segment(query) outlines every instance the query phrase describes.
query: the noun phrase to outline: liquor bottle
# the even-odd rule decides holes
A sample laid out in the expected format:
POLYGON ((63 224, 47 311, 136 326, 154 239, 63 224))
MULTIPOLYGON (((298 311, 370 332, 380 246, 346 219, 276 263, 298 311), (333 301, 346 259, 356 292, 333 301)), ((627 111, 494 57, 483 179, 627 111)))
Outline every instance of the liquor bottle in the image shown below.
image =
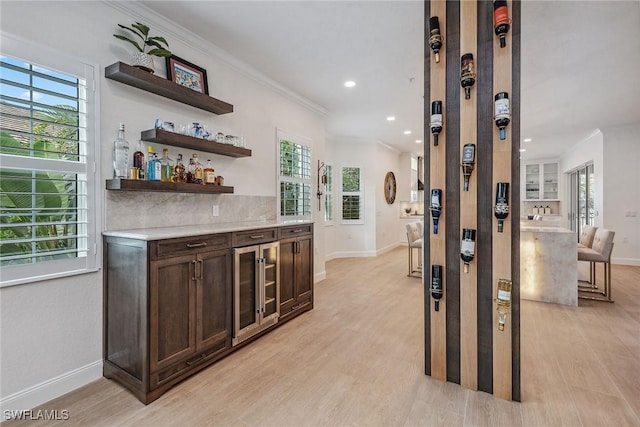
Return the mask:
POLYGON ((214 185, 215 183, 215 171, 212 166, 211 161, 212 160, 207 160, 207 163, 205 168, 204 169, 204 178, 203 180, 205 185, 214 185))
POLYGON ((506 46, 506 35, 510 29, 510 25, 511 21, 509 18, 508 12, 507 1, 503 0, 497 0, 493 2, 494 12, 494 29, 495 33, 499 38, 500 43, 500 47, 503 48, 506 46))
POLYGON ((133 167, 138 168, 138 177, 141 181, 145 179, 145 157, 142 151, 142 141, 139 139, 137 151, 133 155, 133 167))
POLYGON ((475 249, 475 245, 476 229, 471 229, 463 228, 463 237, 462 235, 460 254, 464 264, 464 272, 468 274, 469 263, 474 260, 475 249))
POLYGON ((162 181, 162 171, 160 159, 158 158, 158 154, 154 152, 151 159, 148 163, 151 166, 147 169, 151 169, 149 181, 162 181))
POLYGON ((498 279, 497 300, 497 310, 499 315, 498 326, 498 330, 503 331, 506 323, 506 317, 510 312, 511 305, 511 301, 512 281, 507 279, 498 279))
POLYGON ((195 183, 195 178, 194 174, 195 168, 195 162, 193 157, 189 159, 189 163, 186 167, 186 182, 189 183, 195 183))
POLYGON ((469 191, 469 183, 470 177, 474 169, 475 163, 475 152, 476 146, 472 143, 468 143, 463 146, 463 149, 461 165, 464 179, 464 191, 469 191))
POLYGON ((443 122, 442 111, 442 101, 437 100, 432 102, 431 107, 431 116, 430 129, 434 136, 434 146, 438 146, 438 136, 442 129, 443 122))
POLYGON ((153 147, 149 145, 147 148, 148 153, 147 158, 147 165, 146 180, 151 181, 155 180, 154 178, 155 166, 153 163, 153 147))
POLYGON ((182 154, 178 154, 175 166, 172 175, 171 182, 179 183, 183 183, 187 182, 186 177, 186 171, 182 159, 182 154))
POLYGON ((495 123, 499 130, 499 134, 500 140, 506 140, 506 129, 505 129, 510 122, 510 110, 508 94, 507 92, 501 92, 495 95, 495 123))
POLYGON ((440 62, 439 52, 442 46, 442 39, 440 31, 439 20, 438 16, 434 16, 429 18, 430 36, 428 42, 430 46, 434 53, 436 63, 440 62))
POLYGON ((429 207, 432 215, 433 225, 433 233, 438 235, 438 230, 439 218, 441 214, 442 204, 442 189, 431 189, 431 203, 429 207))
POLYGON ((117 139, 114 141, 113 152, 114 178, 126 179, 128 174, 129 154, 129 144, 125 138, 125 125, 120 122, 117 139))
POLYGON ((476 76, 474 62, 473 53, 467 53, 461 56, 461 66, 460 81, 461 85, 464 89, 465 93, 465 99, 470 99, 470 94, 471 88, 475 83, 476 76))
POLYGON ((173 173, 174 164, 173 160, 169 158, 168 154, 169 150, 165 148, 163 151, 163 156, 160 160, 161 170, 161 182, 171 182, 172 173, 173 173))
POLYGON ((498 232, 503 232, 503 226, 504 220, 508 217, 509 211, 509 182, 498 182, 496 185, 496 192, 494 212, 495 216, 498 220, 498 232))
POLYGON ((194 162, 193 173, 193 182, 197 184, 204 184, 204 169, 202 165, 198 160, 197 153, 195 153, 191 156, 194 162))
POLYGON ((434 300, 434 307, 435 311, 439 311, 439 301, 443 296, 442 273, 442 265, 432 265, 431 274, 431 295, 434 300))

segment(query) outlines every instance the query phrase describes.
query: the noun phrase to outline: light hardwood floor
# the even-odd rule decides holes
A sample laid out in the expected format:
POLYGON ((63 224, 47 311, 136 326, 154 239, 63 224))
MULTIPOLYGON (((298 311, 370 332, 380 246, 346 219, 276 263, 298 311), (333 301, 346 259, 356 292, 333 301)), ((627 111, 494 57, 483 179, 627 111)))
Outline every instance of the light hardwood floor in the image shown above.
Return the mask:
MULTIPOLYGON (((147 407, 111 380, 101 379, 44 405, 40 409, 69 410, 70 420, 58 423, 65 426, 209 426, 369 426, 467 425, 542 426, 552 425, 589 426, 640 426, 640 267, 612 266, 614 304, 581 300, 578 308, 526 301, 522 301, 522 403, 503 401, 485 393, 468 391, 454 384, 439 382, 423 374, 423 293, 420 279, 406 277, 406 248, 399 248, 377 258, 338 259, 327 263, 327 280, 317 284, 315 309, 290 322, 178 385, 147 407)), ((11 421, 5 425, 30 425, 26 422, 11 421)), ((37 421, 30 424, 39 426, 56 424, 37 421)))

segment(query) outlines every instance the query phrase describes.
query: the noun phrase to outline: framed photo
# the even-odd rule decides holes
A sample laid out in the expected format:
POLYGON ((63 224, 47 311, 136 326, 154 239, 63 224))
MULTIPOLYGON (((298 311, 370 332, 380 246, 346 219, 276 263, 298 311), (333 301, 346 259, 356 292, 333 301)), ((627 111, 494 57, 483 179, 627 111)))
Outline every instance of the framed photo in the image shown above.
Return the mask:
POLYGON ((172 54, 170 57, 166 57, 167 78, 177 84, 207 95, 209 94, 206 70, 194 64, 172 54))

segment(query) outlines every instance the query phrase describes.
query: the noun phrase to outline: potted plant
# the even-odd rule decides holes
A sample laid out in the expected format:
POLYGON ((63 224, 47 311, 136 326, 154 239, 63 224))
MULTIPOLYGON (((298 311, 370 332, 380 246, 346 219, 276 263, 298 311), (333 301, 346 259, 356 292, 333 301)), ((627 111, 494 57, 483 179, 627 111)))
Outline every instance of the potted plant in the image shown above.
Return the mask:
POLYGON ((168 49, 168 43, 163 37, 157 36, 150 37, 149 34, 150 29, 147 25, 137 22, 128 27, 120 24, 117 25, 122 29, 131 32, 141 40, 139 42, 123 35, 117 34, 113 34, 116 38, 130 43, 138 50, 134 53, 132 65, 139 68, 152 73, 154 72, 154 65, 152 56, 165 57, 171 56, 171 52, 168 49))

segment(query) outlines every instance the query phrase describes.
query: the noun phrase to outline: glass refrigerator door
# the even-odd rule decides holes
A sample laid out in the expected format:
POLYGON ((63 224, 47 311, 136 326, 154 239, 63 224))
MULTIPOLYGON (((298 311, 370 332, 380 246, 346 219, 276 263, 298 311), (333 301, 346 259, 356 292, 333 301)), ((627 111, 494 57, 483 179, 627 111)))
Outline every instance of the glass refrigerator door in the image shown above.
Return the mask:
POLYGON ((279 283, 278 279, 279 271, 279 266, 278 262, 279 254, 279 241, 273 243, 261 246, 263 262, 263 286, 262 317, 263 321, 270 319, 277 319, 279 315, 279 283))
POLYGON ((256 248, 241 248, 235 250, 235 258, 234 299, 235 303, 234 340, 238 340, 244 335, 253 329, 259 327, 259 313, 261 306, 260 296, 258 287, 261 273, 261 265, 256 248))

